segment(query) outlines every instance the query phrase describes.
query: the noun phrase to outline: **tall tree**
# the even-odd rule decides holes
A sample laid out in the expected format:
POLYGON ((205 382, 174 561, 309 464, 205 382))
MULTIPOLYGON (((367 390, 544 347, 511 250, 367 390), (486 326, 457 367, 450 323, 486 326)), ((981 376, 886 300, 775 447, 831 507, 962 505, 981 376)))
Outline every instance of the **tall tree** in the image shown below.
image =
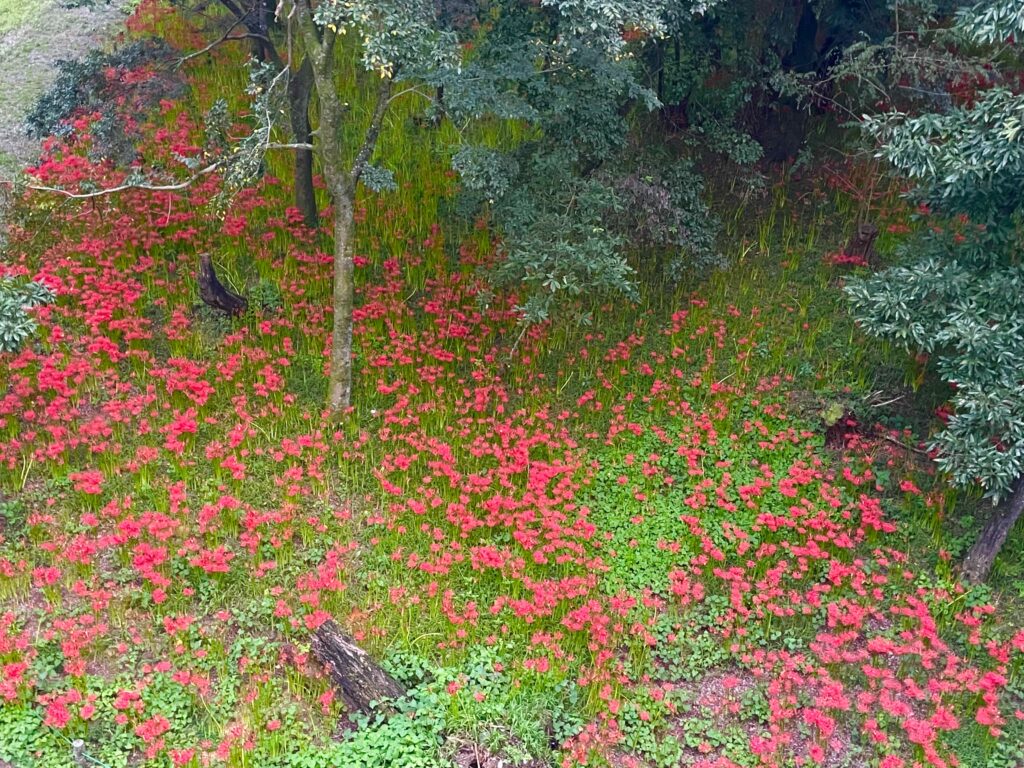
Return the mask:
POLYGON ((254 59, 270 65, 278 71, 288 69, 286 105, 291 133, 296 146, 294 152, 293 184, 295 205, 302 214, 307 226, 317 227, 319 220, 313 180, 314 167, 312 149, 307 147, 312 141, 309 108, 313 82, 312 69, 308 59, 304 57, 293 63, 288 56, 282 56, 275 41, 271 23, 274 17, 272 4, 266 0, 219 0, 220 6, 228 12, 232 21, 231 27, 218 42, 239 38, 232 33, 235 28, 241 27, 246 31, 241 37, 251 40, 254 59))
MULTIPOLYGON (((970 581, 985 580, 1010 530, 1024 512, 1024 265, 1020 256, 1024 250, 1024 94, 997 85, 944 112, 911 116, 897 112, 866 120, 867 127, 882 140, 880 152, 899 171, 916 182, 919 200, 950 219, 945 226, 930 228, 904 250, 909 261, 865 279, 851 280, 846 289, 858 316, 868 332, 935 356, 940 375, 956 388, 952 400, 956 410, 933 440, 939 464, 959 486, 980 484, 996 506, 964 560, 963 575, 970 581)), ((997 47, 1024 39, 1024 8, 1018 0, 997 0, 959 12, 957 26, 968 45, 997 47)), ((1019 67, 1010 46, 1009 69, 1019 67)))
POLYGON ((382 183, 383 172, 371 164, 385 115, 391 103, 404 91, 393 92, 395 81, 420 77, 435 68, 459 65, 454 36, 439 28, 435 3, 415 0, 398 0, 341 2, 336 0, 315 3, 311 0, 282 0, 278 9, 280 18, 295 24, 309 60, 319 108, 319 122, 316 133, 316 148, 333 205, 334 260, 333 291, 333 322, 327 409, 342 413, 351 404, 353 311, 355 302, 353 246, 355 198, 358 185, 372 178, 375 185, 382 183), (344 128, 352 116, 336 85, 341 61, 335 49, 342 34, 347 40, 362 41, 362 64, 367 71, 374 74, 378 82, 370 119, 356 148, 346 146, 344 128))
MULTIPOLYGON (((485 116, 516 120, 527 129, 518 145, 498 147, 466 140, 454 155, 453 163, 476 210, 486 210, 502 232, 501 259, 494 276, 498 284, 514 286, 521 295, 524 321, 545 319, 562 297, 597 296, 635 297, 635 275, 626 255, 636 233, 630 226, 615 226, 629 218, 620 212, 643 195, 630 195, 643 185, 634 176, 638 166, 629 148, 629 116, 632 109, 648 110, 659 106, 655 92, 642 82, 636 56, 643 41, 664 35, 669 13, 693 13, 705 11, 711 3, 607 2, 523 2, 495 0, 487 33, 461 71, 444 82, 447 114, 458 123, 466 124, 485 116)), ((654 196, 667 191, 653 183, 654 196)), ((661 213, 676 214, 668 204, 661 213)))
MULTIPOLYGON (((295 24, 311 63, 319 109, 316 148, 334 206, 334 310, 328 408, 336 413, 350 406, 352 389, 353 237, 355 194, 359 183, 380 183, 383 171, 371 164, 387 109, 397 96, 425 83, 444 93, 446 113, 465 123, 492 117, 523 120, 533 125, 535 137, 506 155, 468 146, 455 159, 467 185, 489 194, 495 184, 503 187, 502 211, 507 213, 502 223, 513 236, 500 275, 537 290, 538 300, 525 307, 539 316, 546 312, 550 295, 602 288, 629 290, 628 270, 612 236, 601 227, 600 217, 610 199, 595 173, 624 139, 623 107, 636 100, 653 104, 653 94, 639 85, 625 50, 630 35, 661 35, 668 3, 663 0, 542 0, 538 3, 494 2, 483 48, 471 57, 459 48, 451 5, 430 0, 324 0, 281 0, 279 17, 295 24), (340 62, 335 50, 340 40, 361 42, 362 66, 379 80, 372 113, 355 148, 343 141, 344 121, 353 119, 336 86, 340 62)), ((710 3, 693 3, 696 12, 710 3)))

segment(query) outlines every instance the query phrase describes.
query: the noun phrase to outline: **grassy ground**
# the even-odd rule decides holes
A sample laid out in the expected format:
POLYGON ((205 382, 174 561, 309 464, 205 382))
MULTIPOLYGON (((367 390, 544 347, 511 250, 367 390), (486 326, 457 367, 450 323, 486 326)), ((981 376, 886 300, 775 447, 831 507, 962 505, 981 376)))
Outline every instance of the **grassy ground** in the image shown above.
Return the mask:
POLYGON ((34 17, 46 6, 43 0, 29 0, 25 2, 11 2, 11 0, 4 0, 0 5, 0 36, 21 26, 34 17))
MULTIPOLYGON (((263 183, 218 209, 215 177, 183 194, 132 193, 81 205, 37 195, 22 201, 3 272, 43 280, 59 298, 37 312, 38 337, 0 369, 0 666, 0 764, 73 766, 76 738, 84 761, 100 765, 276 767, 490 765, 797 766, 1021 765, 1023 636, 1006 600, 958 586, 947 554, 953 495, 936 483, 915 450, 922 409, 897 410, 918 370, 857 334, 838 292, 846 270, 829 261, 857 217, 874 169, 836 165, 797 186, 781 184, 722 202, 731 267, 630 306, 602 306, 595 328, 567 322, 533 327, 516 348, 515 297, 487 298, 477 269, 494 258, 493 232, 456 226, 440 214, 455 188, 440 159, 455 132, 414 123, 416 104, 398 101, 381 138, 381 152, 402 183, 397 192, 360 201, 356 412, 340 423, 321 416, 331 267, 324 233, 307 231, 288 210, 287 157, 274 157, 263 183), (337 620, 410 689, 394 715, 337 726, 345 710, 310 654, 310 633, 330 616, 337 620), (250 295, 252 311, 234 321, 196 310, 195 270, 200 252, 211 252, 223 278, 250 295), (826 446, 825 429, 849 412, 852 420, 826 446)), ((141 127, 147 167, 177 167, 172 153, 199 142, 202 115, 216 97, 242 92, 238 53, 224 49, 189 70, 193 91, 141 127)), ((56 150, 43 173, 51 185, 118 174, 87 162, 88 138, 56 150)), ((144 4, 133 25, 195 47, 194 33, 154 5, 144 4)), ((907 224, 907 211, 890 197, 870 202, 888 251, 907 224)), ((365 119, 364 81, 352 76, 342 83, 356 119, 365 119)))

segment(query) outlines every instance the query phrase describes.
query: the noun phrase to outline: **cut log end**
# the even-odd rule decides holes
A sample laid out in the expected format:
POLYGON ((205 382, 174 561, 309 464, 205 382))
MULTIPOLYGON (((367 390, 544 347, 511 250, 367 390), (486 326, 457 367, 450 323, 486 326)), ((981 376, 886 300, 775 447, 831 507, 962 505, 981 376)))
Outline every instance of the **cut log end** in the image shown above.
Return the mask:
POLYGON ((406 689, 381 667, 340 628, 336 622, 329 620, 314 631, 311 646, 312 653, 322 664, 341 694, 344 702, 349 708, 368 713, 373 711, 406 693, 406 689))

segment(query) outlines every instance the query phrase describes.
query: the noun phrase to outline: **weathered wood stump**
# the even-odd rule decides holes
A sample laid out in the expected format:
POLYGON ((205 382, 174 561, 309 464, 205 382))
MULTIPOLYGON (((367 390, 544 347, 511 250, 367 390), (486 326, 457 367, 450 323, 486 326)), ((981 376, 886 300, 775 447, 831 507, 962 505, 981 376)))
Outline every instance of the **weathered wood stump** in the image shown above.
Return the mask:
POLYGON ((322 664, 339 690, 343 701, 348 709, 371 713, 371 703, 385 703, 406 693, 405 688, 383 669, 332 620, 328 620, 314 631, 311 646, 312 653, 322 664))
POLYGON ((200 258, 200 266, 197 280, 200 299, 207 305, 232 316, 242 314, 246 309, 248 304, 246 299, 223 285, 218 279, 209 253, 201 253, 200 258))
POLYGON ((843 249, 845 254, 857 257, 862 260, 864 264, 874 266, 877 262, 877 255, 873 246, 879 232, 878 228, 870 222, 861 222, 843 249))

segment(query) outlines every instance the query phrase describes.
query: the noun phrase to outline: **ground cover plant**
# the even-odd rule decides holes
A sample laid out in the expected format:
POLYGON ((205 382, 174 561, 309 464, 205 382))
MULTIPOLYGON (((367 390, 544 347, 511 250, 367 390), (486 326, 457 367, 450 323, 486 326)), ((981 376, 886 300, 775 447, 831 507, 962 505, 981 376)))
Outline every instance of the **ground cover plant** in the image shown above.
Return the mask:
MULTIPOLYGON (((856 263, 840 248, 877 166, 826 167, 796 188, 780 184, 723 217, 730 266, 696 283, 601 307, 592 325, 556 318, 523 326, 515 292, 495 292, 484 278, 499 244, 486 219, 458 228, 443 215, 458 191, 437 134, 416 123, 415 104, 397 103, 382 124, 379 142, 394 160, 395 189, 355 196, 354 409, 342 420, 324 412, 332 283, 331 239, 292 207, 286 162, 271 155, 259 183, 227 198, 216 172, 176 191, 132 190, 80 201, 24 189, 0 272, 24 333, 0 354, 0 763, 16 766, 665 766, 1018 766, 1024 763, 1024 637, 1011 594, 961 586, 951 562, 966 545, 942 520, 959 497, 934 477, 912 422, 859 416, 872 395, 903 385, 902 358, 866 342, 844 311, 840 286, 856 263), (390 707, 351 718, 310 649, 310 633, 330 618, 340 623, 409 690, 390 707), (196 275, 202 253, 209 254, 224 284, 250 299, 240 317, 218 316, 199 302, 196 275)), ((182 68, 189 90, 130 118, 143 164, 188 176, 205 143, 205 119, 218 102, 246 94, 240 51, 221 46, 182 68)), ((30 172, 37 185, 81 190, 122 184, 128 173, 93 151, 98 114, 78 113, 30 172)), ((194 51, 206 45, 201 31, 169 7, 145 1, 129 21, 131 33, 194 51)), ((892 189, 871 193, 884 253, 916 222, 892 189)), ((372 110, 374 84, 353 76, 341 88, 354 110, 372 110)), ((156 76, 144 69, 120 74, 132 80, 156 76)), ((1012 564, 998 584, 1012 592, 1012 564)))

